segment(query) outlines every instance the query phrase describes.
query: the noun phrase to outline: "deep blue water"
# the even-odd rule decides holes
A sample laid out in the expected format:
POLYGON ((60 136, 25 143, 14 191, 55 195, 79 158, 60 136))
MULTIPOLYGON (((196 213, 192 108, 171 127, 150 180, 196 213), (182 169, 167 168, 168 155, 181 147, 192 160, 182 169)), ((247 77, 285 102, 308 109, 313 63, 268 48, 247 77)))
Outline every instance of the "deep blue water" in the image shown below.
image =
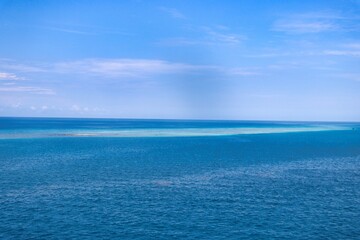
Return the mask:
POLYGON ((209 121, 193 121, 60 119, 0 118, 0 239, 7 239, 317 239, 360 239, 360 124, 209 121), (331 125, 330 130, 314 132, 286 132, 265 134, 177 137, 123 137, 62 135, 61 132, 106 130, 111 131, 138 129, 145 130, 174 129, 233 128, 290 128, 306 127, 310 125, 331 125), (60 134, 53 135, 54 130, 60 134))

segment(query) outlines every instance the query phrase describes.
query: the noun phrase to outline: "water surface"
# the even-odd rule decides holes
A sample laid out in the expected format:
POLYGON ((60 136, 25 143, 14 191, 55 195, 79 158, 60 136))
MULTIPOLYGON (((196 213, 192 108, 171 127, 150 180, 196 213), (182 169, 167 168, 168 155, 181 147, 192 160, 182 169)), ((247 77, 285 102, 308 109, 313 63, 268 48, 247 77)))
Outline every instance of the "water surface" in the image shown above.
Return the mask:
POLYGON ((294 123, 270 122, 125 120, 0 118, 0 239, 116 239, 358 239, 360 231, 360 133, 358 124, 332 123, 294 123), (132 132, 132 136, 125 136, 124 132, 132 132), (154 134, 162 131, 168 134, 154 134))

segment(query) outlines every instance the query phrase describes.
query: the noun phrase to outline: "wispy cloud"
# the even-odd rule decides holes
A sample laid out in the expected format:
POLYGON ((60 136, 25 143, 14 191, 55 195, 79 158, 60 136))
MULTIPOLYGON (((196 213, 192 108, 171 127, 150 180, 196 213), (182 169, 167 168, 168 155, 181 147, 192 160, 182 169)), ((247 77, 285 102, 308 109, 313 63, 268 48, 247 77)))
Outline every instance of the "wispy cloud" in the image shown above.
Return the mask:
MULTIPOLYGON (((11 63, 2 64, 0 63, 0 69, 11 70, 17 69, 18 72, 34 71, 35 75, 44 74, 80 74, 86 76, 97 76, 115 78, 145 78, 150 76, 165 75, 188 74, 193 74, 216 73, 236 76, 255 75, 259 74, 255 68, 250 69, 241 67, 229 67, 214 65, 202 65, 192 64, 155 59, 132 59, 120 58, 108 59, 82 59, 73 61, 69 61, 50 63, 37 63, 37 65, 41 65, 42 69, 36 66, 24 65, 15 61, 11 61, 11 63)), ((16 74, 7 72, 0 72, 0 80, 24 80, 25 78, 21 77, 16 74)), ((31 83, 32 79, 26 79, 31 83)))
POLYGON ((349 43, 341 45, 340 47, 336 49, 325 50, 321 53, 324 55, 342 56, 353 57, 360 57, 360 43, 356 42, 352 43, 349 43))
POLYGON ((345 56, 360 57, 360 50, 356 51, 348 50, 327 50, 323 51, 323 54, 326 55, 341 56, 345 56))
POLYGON ((99 26, 95 25, 85 24, 78 24, 74 23, 68 24, 60 22, 53 22, 47 24, 41 25, 31 24, 18 24, 12 23, 8 25, 10 26, 20 28, 28 29, 43 30, 72 34, 81 35, 94 35, 105 34, 126 35, 132 35, 126 32, 125 32, 120 29, 116 28, 99 26))
POLYGON ((57 31, 67 33, 77 34, 88 35, 92 35, 96 33, 92 32, 80 30, 73 29, 69 28, 53 27, 41 27, 44 29, 55 31, 57 31))
MULTIPOLYGON (((244 56, 251 58, 275 58, 279 59, 299 57, 309 59, 313 57, 329 56, 328 60, 332 59, 334 63, 338 61, 334 58, 330 58, 332 55, 333 57, 340 56, 351 57, 355 58, 360 56, 360 43, 355 41, 356 42, 335 43, 327 44, 322 47, 320 43, 314 44, 310 44, 306 45, 289 42, 292 44, 281 47, 270 49, 261 49, 256 53, 245 55, 244 56)), ((324 62, 320 63, 324 65, 324 62)))
POLYGON ((309 12, 311 13, 306 13, 289 15, 285 17, 278 19, 273 25, 272 30, 282 32, 293 34, 316 33, 335 31, 350 31, 355 30, 359 27, 353 24, 353 20, 356 20, 356 17, 349 16, 345 17, 341 14, 330 12, 309 12))
POLYGON ((159 44, 173 46, 199 45, 204 45, 202 46, 211 45, 236 45, 240 44, 246 40, 246 36, 239 34, 231 32, 229 28, 221 25, 217 25, 217 26, 213 28, 207 27, 195 27, 191 28, 192 31, 197 32, 197 37, 188 38, 182 37, 173 38, 167 39, 162 40, 158 42, 159 44))
POLYGON ((239 76, 248 76, 259 75, 261 74, 258 69, 254 69, 240 68, 230 68, 225 70, 225 71, 228 75, 239 76))
POLYGON ((336 24, 317 21, 290 21, 292 22, 280 20, 282 21, 280 21, 276 22, 274 28, 272 28, 276 31, 291 33, 316 33, 335 30, 340 28, 336 24))
MULTIPOLYGON (((3 80, 0 84, 0 92, 12 92, 27 93, 45 95, 53 95, 56 93, 52 89, 34 86, 21 86, 17 84, 19 84, 21 80, 26 80, 27 84, 28 85, 32 85, 32 80, 18 75, 14 73, 4 72, 0 72, 0 81, 3 80)), ((17 64, 17 63, 13 61, 8 61, 12 63, 9 63, 5 64, 5 65, 0 63, 0 68, 8 68, 14 70, 14 65, 17 70, 21 70, 30 71, 36 69, 30 66, 23 67, 26 65, 17 64), (21 66, 20 68, 17 66, 21 66)), ((37 72, 39 71, 34 71, 37 72)))
POLYGON ((0 72, 0 80, 24 80, 24 78, 22 77, 20 77, 12 73, 2 72, 0 72))
POLYGON ((37 66, 34 64, 25 64, 19 63, 15 61, 7 59, 0 59, 0 70, 16 71, 23 72, 42 72, 46 71, 46 68, 43 66, 37 66))
POLYGON ((200 45, 204 45, 213 44, 203 39, 195 39, 180 37, 175 37, 177 38, 172 38, 164 39, 160 41, 157 42, 158 44, 168 46, 183 46, 200 45))
POLYGON ((24 92, 36 94, 45 95, 55 95, 55 91, 52 90, 52 89, 36 87, 28 86, 13 86, 9 87, 5 86, 5 87, 0 86, 0 92, 24 92))
POLYGON ((93 107, 81 106, 77 104, 73 104, 69 109, 70 111, 80 113, 82 114, 87 113, 103 113, 107 112, 107 110, 103 108, 93 107))
POLYGON ((343 44, 343 47, 353 49, 360 50, 360 42, 353 42, 351 43, 343 44))
POLYGON ((360 73, 351 73, 347 72, 345 73, 341 73, 333 75, 338 78, 341 78, 349 80, 356 81, 360 82, 360 73))
POLYGON ((128 33, 118 29, 102 27, 91 25, 68 24, 67 25, 63 24, 54 24, 50 26, 34 26, 32 27, 41 28, 46 30, 62 32, 71 34, 88 35, 111 34, 122 35, 132 35, 128 33))
POLYGON ((55 64, 56 71, 64 73, 70 73, 91 74, 106 77, 111 77, 140 78, 157 75, 170 74, 189 74, 218 73, 236 76, 257 75, 258 73, 252 70, 248 70, 243 68, 234 68, 206 65, 196 65, 172 62, 162 60, 146 59, 87 59, 83 60, 66 62, 55 64))
POLYGON ((179 19, 186 19, 185 15, 178 10, 174 8, 162 7, 159 8, 159 9, 164 12, 171 16, 171 17, 179 19))
POLYGON ((207 34, 209 39, 213 41, 215 43, 221 43, 234 44, 238 44, 242 42, 245 38, 244 36, 236 34, 231 33, 227 33, 216 31, 212 29, 209 28, 205 30, 207 34))
POLYGON ((108 113, 107 109, 100 107, 92 107, 82 106, 75 104, 67 106, 62 106, 43 104, 32 104, 24 102, 14 102, 16 103, 0 104, 0 106, 1 106, 5 108, 11 109, 19 111, 27 111, 29 110, 35 112, 41 113, 62 112, 72 112, 82 114, 108 113))
POLYGON ((55 69, 60 72, 71 72, 97 74, 97 75, 110 76, 117 77, 115 76, 134 77, 144 77, 153 74, 180 73, 186 71, 192 71, 206 68, 210 68, 207 66, 196 66, 187 64, 179 63, 174 63, 166 61, 161 60, 141 59, 86 59, 77 61, 65 62, 55 64, 55 69))
POLYGON ((5 82, 0 85, 6 86, 10 86, 15 85, 17 84, 14 82, 5 82))

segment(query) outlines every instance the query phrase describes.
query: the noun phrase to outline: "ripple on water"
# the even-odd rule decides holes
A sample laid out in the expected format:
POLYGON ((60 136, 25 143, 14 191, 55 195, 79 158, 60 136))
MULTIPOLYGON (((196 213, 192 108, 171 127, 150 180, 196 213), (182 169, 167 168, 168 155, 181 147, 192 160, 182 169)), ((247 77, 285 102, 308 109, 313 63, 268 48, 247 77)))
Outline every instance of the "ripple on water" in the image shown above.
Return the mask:
POLYGON ((343 158, 319 158, 275 164, 264 164, 234 168, 226 168, 214 171, 171 177, 148 179, 139 178, 125 179, 115 177, 102 180, 94 180, 87 178, 82 181, 74 181, 70 178, 55 184, 40 184, 25 188, 3 190, 0 199, 0 209, 3 216, 0 220, 1 236, 5 238, 12 236, 20 238, 44 238, 54 236, 65 238, 96 236, 100 238, 165 238, 201 238, 206 239, 210 236, 221 239, 257 239, 261 238, 298 239, 306 239, 310 236, 321 239, 356 239, 360 234, 360 226, 357 220, 360 218, 360 164, 359 157, 345 157, 343 158))

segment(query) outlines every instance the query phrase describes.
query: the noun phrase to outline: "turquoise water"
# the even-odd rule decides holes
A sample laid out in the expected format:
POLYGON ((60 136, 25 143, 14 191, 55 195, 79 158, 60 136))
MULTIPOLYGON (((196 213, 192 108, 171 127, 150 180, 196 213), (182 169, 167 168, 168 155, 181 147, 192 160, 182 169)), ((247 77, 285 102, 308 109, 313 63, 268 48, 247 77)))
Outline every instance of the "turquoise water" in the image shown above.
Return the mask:
POLYGON ((192 121, 63 119, 0 118, 0 239, 213 239, 360 239, 360 124, 222 121, 192 121))

